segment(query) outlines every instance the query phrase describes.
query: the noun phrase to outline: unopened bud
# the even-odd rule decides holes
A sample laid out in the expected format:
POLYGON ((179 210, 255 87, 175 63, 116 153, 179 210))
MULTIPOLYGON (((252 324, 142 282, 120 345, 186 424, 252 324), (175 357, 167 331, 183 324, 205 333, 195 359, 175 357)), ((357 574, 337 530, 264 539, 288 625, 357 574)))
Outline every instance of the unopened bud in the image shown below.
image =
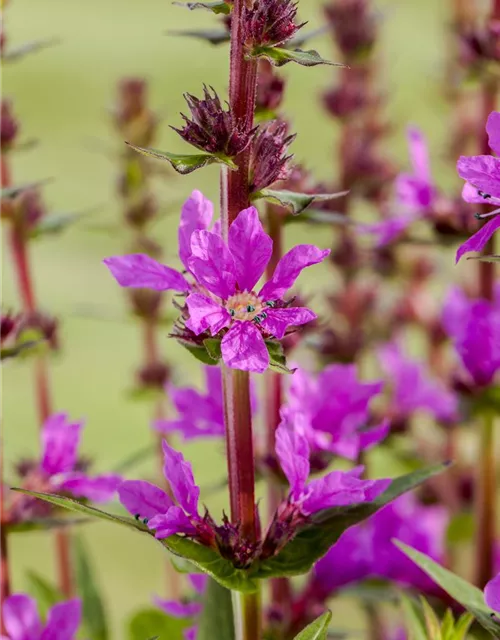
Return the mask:
POLYGON ((256 0, 248 6, 245 5, 242 21, 243 37, 246 45, 250 48, 257 46, 273 46, 282 44, 294 36, 305 23, 299 24, 295 23, 297 12, 297 4, 289 0, 256 0))
POLYGON ((162 390, 170 378, 171 372, 170 368, 167 364, 160 362, 155 362, 142 366, 137 372, 137 378, 141 387, 153 388, 162 390))
POLYGON ((147 106, 147 86, 146 81, 140 78, 126 78, 119 83, 118 92, 118 99, 116 107, 113 109, 116 125, 126 140, 132 144, 145 147, 150 146, 153 140, 157 124, 157 117, 147 106))
POLYGON ((59 322, 56 318, 46 313, 38 311, 24 314, 20 317, 16 330, 16 337, 18 340, 22 337, 33 333, 35 339, 42 339, 46 341, 52 350, 56 350, 59 348, 58 331, 59 322))
POLYGON ((157 318, 161 307, 162 299, 162 292, 149 289, 131 288, 126 291, 133 310, 134 314, 145 319, 153 319, 157 318))
POLYGON ((144 226, 154 218, 157 212, 157 204, 155 198, 150 194, 146 194, 129 205, 126 209, 125 214, 125 218, 128 224, 132 227, 139 229, 143 228, 144 226))

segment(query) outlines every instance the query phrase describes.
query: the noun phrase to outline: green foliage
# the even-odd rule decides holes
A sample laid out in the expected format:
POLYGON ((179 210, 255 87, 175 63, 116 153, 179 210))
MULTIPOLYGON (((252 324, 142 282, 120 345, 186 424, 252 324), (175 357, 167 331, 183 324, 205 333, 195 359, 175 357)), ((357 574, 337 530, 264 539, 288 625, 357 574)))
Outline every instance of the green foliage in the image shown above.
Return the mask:
POLYGON ((189 623, 185 620, 173 618, 156 609, 151 608, 142 610, 134 614, 129 621, 128 625, 128 640, 183 640, 183 630, 189 623))
POLYGON ((88 211, 64 213, 56 213, 45 215, 31 232, 31 238, 38 238, 49 235, 57 235, 76 223, 90 214, 95 212, 95 210, 88 211))
POLYGON ((34 352, 38 353, 38 349, 35 348, 39 346, 45 341, 42 339, 25 339, 23 338, 14 345, 10 347, 0 348, 0 360, 5 360, 15 358, 21 356, 25 357, 30 355, 34 352))
POLYGON ((88 635, 94 640, 107 640, 108 636, 108 626, 102 596, 100 592, 86 548, 81 537, 75 536, 72 540, 73 565, 74 577, 78 595, 82 598, 83 618, 84 627, 88 635))
POLYGON ((304 51, 300 49, 291 50, 283 48, 266 46, 256 46, 249 55, 250 58, 266 58, 273 66, 280 67, 291 62, 294 62, 302 66, 310 67, 324 64, 334 66, 345 66, 344 64, 331 62, 324 59, 320 56, 318 52, 314 50, 304 51))
POLYGON ((313 203, 327 201, 347 195, 348 191, 330 194, 310 194, 300 193, 284 190, 264 189, 255 193, 251 197, 252 201, 263 199, 270 202, 284 207, 290 210, 293 215, 297 215, 303 211, 313 203))
POLYGON ((421 596, 421 610, 415 601, 404 595, 401 595, 401 603, 403 611, 405 615, 407 632, 409 640, 465 640, 469 629, 474 619, 470 613, 463 613, 457 621, 449 608, 445 613, 442 620, 440 620, 428 602, 421 596))
POLYGON ((204 41, 215 46, 229 41, 230 39, 229 32, 225 29, 212 28, 214 29, 185 30, 170 31, 169 34, 178 36, 189 37, 204 41))
POLYGON ((180 339, 176 340, 193 355, 196 359, 204 364, 209 365, 214 365, 215 363, 214 359, 208 352, 206 347, 202 345, 198 346, 193 344, 190 342, 180 339))
POLYGON ((396 546, 402 551, 411 559, 430 577, 454 599, 470 612, 484 628, 488 631, 495 637, 499 637, 500 633, 500 624, 491 616, 491 612, 486 605, 484 601, 484 596, 481 590, 446 569, 425 555, 398 541, 395 541, 396 546))
POLYGON ((180 174, 185 175, 203 167, 213 164, 223 164, 227 166, 231 169, 236 169, 236 166, 230 158, 222 154, 176 154, 148 148, 138 147, 127 142, 126 144, 138 152, 146 156, 169 162, 174 169, 180 174))
POLYGON ((61 41, 55 38, 51 38, 49 39, 42 39, 25 43, 16 47, 8 47, 7 50, 2 52, 2 61, 9 62, 14 62, 19 60, 30 54, 55 45, 61 41))
POLYGON ((221 339, 213 338, 208 338, 203 341, 203 343, 209 356, 212 360, 211 364, 216 364, 220 360, 222 356, 221 349, 221 339))
POLYGON ((205 591, 203 601, 203 609, 200 620, 198 629, 197 640, 211 640, 216 637, 219 640, 235 640, 235 635, 231 592, 217 583, 216 581, 210 580, 205 591))
POLYGON ((266 346, 269 356, 270 361, 269 368, 278 373, 285 373, 289 374, 295 372, 287 367, 286 360, 281 342, 274 341, 265 341, 266 346))
POLYGON ((304 527, 282 550, 279 554, 255 565, 251 571, 252 575, 257 578, 264 578, 299 575, 308 572, 317 560, 319 560, 349 527, 358 524, 401 495, 415 488, 431 477, 441 473, 448 465, 438 465, 413 472, 394 479, 384 493, 372 502, 328 509, 313 515, 310 524, 304 527))
POLYGON ((229 15, 231 10, 231 5, 223 0, 215 0, 208 2, 186 2, 188 3, 175 2, 174 4, 178 6, 184 7, 190 10, 199 9, 205 9, 217 14, 229 15))
POLYGON ((327 640, 328 634, 328 629, 332 616, 332 612, 327 611, 311 623, 296 636, 294 640, 327 640))
POLYGON ((41 531, 53 529, 87 523, 91 520, 87 518, 39 518, 15 523, 11 523, 4 525, 6 530, 9 535, 16 533, 29 533, 35 531, 41 531))
POLYGON ((29 571, 26 575, 26 579, 28 583, 28 592, 36 599, 39 612, 43 618, 45 618, 49 609, 59 602, 65 600, 64 596, 57 587, 38 574, 33 571, 29 571))

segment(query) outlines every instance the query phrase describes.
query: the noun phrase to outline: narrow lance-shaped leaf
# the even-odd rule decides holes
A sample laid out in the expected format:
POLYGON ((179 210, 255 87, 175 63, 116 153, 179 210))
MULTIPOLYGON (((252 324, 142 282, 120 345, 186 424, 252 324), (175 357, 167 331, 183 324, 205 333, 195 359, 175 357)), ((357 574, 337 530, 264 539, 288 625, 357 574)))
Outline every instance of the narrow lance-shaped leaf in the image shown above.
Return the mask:
POLYGON ((89 559, 88 554, 82 539, 78 536, 74 536, 72 542, 74 578, 78 593, 82 600, 83 614, 83 621, 87 634, 94 640, 107 640, 108 636, 108 628, 103 600, 89 559))
POLYGON ((296 636, 294 640, 327 640, 328 634, 328 630, 332 615, 332 614, 329 610, 315 620, 305 628, 296 636))
POLYGON ((287 363, 282 344, 276 341, 267 341, 265 342, 269 357, 269 368, 278 373, 287 374, 292 374, 297 369, 291 369, 287 367, 287 363))
POLYGON ((60 529, 64 527, 69 527, 90 522, 90 518, 42 518, 38 519, 28 520, 19 522, 9 523, 5 525, 6 530, 9 534, 18 533, 29 533, 35 531, 41 531, 55 529, 55 528, 60 529))
POLYGON ((230 41, 230 33, 225 29, 221 28, 219 29, 215 28, 213 29, 187 30, 179 30, 169 31, 168 34, 170 35, 195 38, 209 43, 215 46, 230 41))
POLYGON ((189 2, 185 3, 181 2, 173 2, 174 5, 186 8, 190 10, 201 9, 205 9, 217 14, 229 15, 231 10, 230 4, 227 3, 223 0, 212 0, 214 1, 200 2, 189 2))
POLYGON ((289 209, 293 215, 299 214, 312 204, 316 202, 322 202, 340 198, 350 192, 346 191, 330 194, 313 194, 299 193, 286 190, 280 190, 264 189, 251 195, 251 201, 262 199, 274 203, 289 209))
POLYGON ((232 159, 221 154, 176 154, 154 149, 140 147, 127 142, 126 144, 139 153, 146 156, 169 162, 174 169, 182 175, 186 175, 205 166, 213 164, 223 164, 234 170, 237 168, 232 159))
MULTIPOLYGON (((158 542, 170 552, 191 562, 198 569, 212 577, 222 585, 229 589, 246 592, 256 592, 257 586, 250 576, 247 571, 236 569, 233 564, 219 555, 214 549, 199 544, 189 539, 176 535, 174 535, 158 542)), ((141 522, 129 517, 111 514, 73 499, 55 495, 29 491, 22 489, 13 489, 63 508, 95 518, 121 525, 148 535, 155 539, 153 533, 141 522)))
POLYGON ((321 558, 349 527, 358 524, 401 495, 415 488, 431 477, 444 471, 450 465, 442 464, 413 472, 392 480, 391 484, 377 499, 372 502, 361 503, 344 507, 337 507, 318 512, 311 517, 311 523, 307 525, 275 556, 255 565, 251 571, 253 577, 263 578, 299 575, 305 573, 311 569, 315 562, 321 558))
POLYGON ((197 640, 211 640, 216 637, 219 640, 234 640, 235 638, 233 611, 231 593, 229 590, 223 587, 213 580, 209 580, 203 599, 203 609, 198 628, 197 640))
POLYGON ((13 62, 18 60, 31 53, 37 52, 43 49, 59 44, 61 40, 57 38, 53 38, 49 39, 45 39, 36 41, 28 42, 13 48, 7 48, 7 50, 2 53, 2 60, 8 62, 13 62))
POLYGON ((394 541, 395 545, 412 560, 445 591, 455 600, 470 612, 484 628, 492 634, 496 638, 500 637, 500 624, 495 619, 491 611, 485 604, 483 592, 479 589, 440 565, 424 554, 398 541, 394 541))
POLYGON ((304 51, 300 49, 291 50, 277 47, 259 46, 253 49, 248 55, 249 58, 266 58, 273 66, 280 67, 291 62, 294 62, 303 66, 310 67, 320 65, 325 65, 345 67, 343 63, 336 63, 323 59, 317 51, 313 50, 304 51))
POLYGON ((412 640, 428 640, 424 621, 420 611, 415 601, 402 592, 400 598, 401 607, 403 611, 405 620, 405 628, 408 633, 408 637, 412 640))

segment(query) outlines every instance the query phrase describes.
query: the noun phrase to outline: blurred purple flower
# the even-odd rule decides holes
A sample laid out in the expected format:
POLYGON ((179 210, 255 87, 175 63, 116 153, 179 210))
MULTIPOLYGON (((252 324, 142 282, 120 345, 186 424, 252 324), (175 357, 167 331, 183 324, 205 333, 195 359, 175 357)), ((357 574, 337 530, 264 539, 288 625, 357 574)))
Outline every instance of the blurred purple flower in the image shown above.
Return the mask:
POLYGON ((283 409, 283 415, 289 416, 289 422, 294 422, 294 416, 300 413, 303 417, 300 425, 312 451, 327 451, 351 460, 356 460, 360 452, 375 445, 387 436, 390 424, 386 421, 376 426, 368 427, 369 419, 369 405, 374 396, 381 392, 383 385, 381 381, 365 383, 358 380, 355 365, 334 364, 327 367, 316 377, 300 368, 294 373, 289 390, 287 402, 283 409))
POLYGON ((496 373, 500 368, 500 333, 498 329, 500 325, 500 307, 497 301, 491 302, 481 299, 469 299, 459 287, 452 287, 449 291, 444 304, 442 320, 444 328, 452 340, 464 367, 476 386, 488 386, 493 380, 496 373))
POLYGON ((431 208, 435 200, 436 190, 432 180, 426 140, 422 132, 417 127, 409 127, 407 132, 410 159, 413 171, 409 173, 402 173, 397 176, 395 183, 396 206, 401 209, 401 213, 376 223, 359 225, 358 229, 363 233, 370 233, 376 236, 377 242, 377 247, 385 246, 401 236, 414 221, 423 217, 431 208))
POLYGON ((495 611, 495 612, 500 613, 500 572, 490 581, 486 585, 484 591, 484 595, 485 601, 487 606, 495 611))
POLYGON ((46 623, 42 623, 37 610, 36 600, 24 594, 15 594, 8 597, 3 604, 3 619, 7 636, 1 636, 7 640, 74 640, 81 621, 82 607, 79 598, 56 604, 48 612, 46 623))
MULTIPOLYGON (((189 574, 188 579, 196 593, 195 598, 185 599, 180 601, 170 600, 164 600, 158 597, 153 597, 154 604, 168 615, 172 617, 184 619, 185 618, 196 618, 202 611, 203 606, 199 598, 204 594, 209 577, 203 574, 189 574)), ((197 625, 192 626, 184 629, 183 633, 185 640, 195 640, 197 635, 197 625)))
POLYGON ((458 402, 456 396, 439 380, 434 378, 423 363, 416 362, 403 354, 401 347, 397 342, 393 341, 384 345, 378 350, 378 354, 382 369, 391 383, 393 409, 398 418, 403 419, 410 417, 415 411, 424 410, 428 412, 438 420, 447 421, 452 421, 456 419, 458 414, 458 402))
MULTIPOLYGON (((457 170, 460 177, 467 181, 461 194, 464 200, 471 203, 480 203, 488 205, 500 205, 500 159, 491 155, 481 155, 477 156, 461 156, 457 163, 457 170)), ((456 256, 457 263, 464 254, 473 251, 482 251, 493 234, 500 226, 500 216, 494 214, 499 214, 500 208, 480 217, 496 216, 459 247, 456 256)), ((488 135, 489 145, 493 152, 500 156, 500 112, 491 112, 486 123, 486 131, 488 135)))
POLYGON ((228 327, 221 341, 222 359, 228 367, 262 373, 269 367, 269 357, 264 337, 282 339, 288 327, 306 324, 317 317, 312 311, 304 307, 288 307, 282 298, 304 268, 320 262, 331 252, 311 245, 297 245, 281 258, 271 279, 256 294, 253 289, 264 272, 272 254, 272 240, 264 231, 255 208, 251 207, 241 212, 230 226, 227 245, 217 232, 207 230, 211 204, 208 211, 205 200, 202 207, 195 207, 196 215, 182 215, 180 231, 180 257, 195 280, 195 286, 190 285, 182 274, 142 254, 120 257, 108 258, 104 261, 120 285, 161 290, 171 289, 190 294, 186 300, 189 316, 185 326, 197 336, 208 330, 215 336, 228 327))

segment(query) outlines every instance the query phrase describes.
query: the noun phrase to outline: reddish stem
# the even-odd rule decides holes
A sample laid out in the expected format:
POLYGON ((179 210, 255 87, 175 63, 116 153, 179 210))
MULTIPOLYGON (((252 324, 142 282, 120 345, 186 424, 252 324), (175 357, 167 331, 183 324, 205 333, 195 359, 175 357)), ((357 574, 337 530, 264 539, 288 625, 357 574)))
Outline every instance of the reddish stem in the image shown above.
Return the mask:
POLYGON ((7 534, 4 523, 2 525, 0 531, 1 573, 0 579, 1 583, 1 633, 6 635, 7 631, 5 627, 3 613, 5 600, 11 595, 10 582, 10 577, 8 555, 8 545, 7 534))
POLYGON ((71 539, 69 533, 65 530, 60 530, 56 531, 56 551, 59 579, 59 586, 66 599, 70 598, 74 595, 73 590, 73 578, 71 568, 72 564, 71 557, 71 539))

